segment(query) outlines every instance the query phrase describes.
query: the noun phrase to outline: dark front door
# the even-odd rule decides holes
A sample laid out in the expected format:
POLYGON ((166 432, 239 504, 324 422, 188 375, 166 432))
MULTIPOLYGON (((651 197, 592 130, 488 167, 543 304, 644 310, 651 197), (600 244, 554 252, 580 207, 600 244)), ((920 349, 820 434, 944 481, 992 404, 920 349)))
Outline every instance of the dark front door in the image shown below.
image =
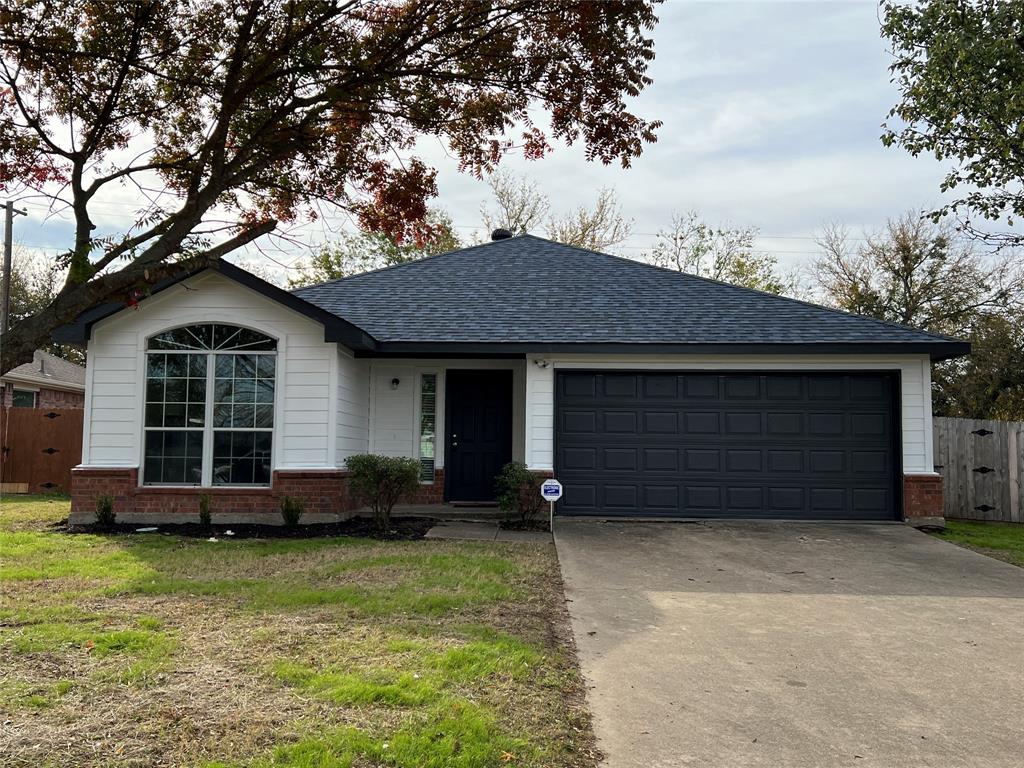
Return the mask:
POLYGON ((495 478, 505 464, 511 460, 512 444, 512 372, 488 370, 449 370, 446 374, 447 453, 446 460, 446 496, 449 501, 472 502, 494 501, 495 497, 495 478))
POLYGON ((557 373, 556 475, 566 488, 558 510, 563 514, 656 517, 892 520, 897 517, 898 499, 895 482, 898 469, 897 382, 889 373, 736 373, 619 371, 557 373))

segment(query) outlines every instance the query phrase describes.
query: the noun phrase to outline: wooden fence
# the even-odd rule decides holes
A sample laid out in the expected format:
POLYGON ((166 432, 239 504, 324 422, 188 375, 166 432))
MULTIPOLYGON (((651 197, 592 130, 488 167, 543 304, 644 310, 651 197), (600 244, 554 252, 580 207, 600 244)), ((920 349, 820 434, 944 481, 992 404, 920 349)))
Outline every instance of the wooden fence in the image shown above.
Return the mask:
POLYGON ((935 418, 934 425, 935 468, 943 477, 945 517, 1024 523, 1024 422, 991 421, 954 418, 935 418))
POLYGON ((35 493, 66 491, 70 489, 71 469, 80 463, 84 411, 80 409, 58 409, 0 408, 0 480, 5 490, 35 493))

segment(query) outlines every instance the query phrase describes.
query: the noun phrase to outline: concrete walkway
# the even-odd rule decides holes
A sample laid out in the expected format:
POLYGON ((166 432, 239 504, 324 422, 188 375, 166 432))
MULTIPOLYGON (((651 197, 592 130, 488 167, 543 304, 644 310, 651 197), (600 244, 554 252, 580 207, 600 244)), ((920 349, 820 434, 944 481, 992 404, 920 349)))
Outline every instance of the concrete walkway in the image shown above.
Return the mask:
POLYGON ((552 541, 551 534, 547 532, 531 531, 518 531, 502 530, 496 522, 470 521, 450 521, 439 523, 427 531, 424 538, 512 542, 547 543, 552 541))
POLYGON ((1018 768, 1024 764, 1024 570, 971 552, 900 525, 819 525, 775 523, 660 524, 559 521, 555 538, 597 736, 609 768, 749 768, 829 768, 839 766, 890 768, 1018 768))

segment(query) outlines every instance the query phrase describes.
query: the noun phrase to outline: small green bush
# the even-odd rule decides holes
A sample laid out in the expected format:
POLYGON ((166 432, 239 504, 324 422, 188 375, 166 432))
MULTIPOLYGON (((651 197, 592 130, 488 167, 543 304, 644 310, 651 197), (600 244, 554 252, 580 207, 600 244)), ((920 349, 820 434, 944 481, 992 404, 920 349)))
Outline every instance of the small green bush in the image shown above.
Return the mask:
POLYGON ((105 494, 98 497, 96 504, 95 518, 97 526, 106 527, 112 527, 116 522, 116 515, 114 511, 114 497, 105 494))
POLYGON ((198 504, 199 508, 199 521, 201 526, 210 527, 212 522, 211 511, 212 499, 210 494, 206 493, 200 495, 198 504))
POLYGON ((282 497, 280 504, 281 514, 286 527, 293 528, 297 526, 304 512, 304 505, 301 499, 295 498, 287 495, 282 497))
POLYGON ((350 472, 349 485, 354 495, 371 506, 375 522, 378 528, 383 531, 389 526, 392 509, 399 500, 412 494, 418 489, 421 466, 417 460, 410 458, 391 457, 372 454, 357 454, 346 459, 346 465, 350 472))
POLYGON ((496 487, 499 505, 509 519, 517 518, 520 523, 525 525, 535 520, 545 503, 539 492, 544 479, 530 471, 524 463, 512 461, 505 465, 496 479, 496 487))

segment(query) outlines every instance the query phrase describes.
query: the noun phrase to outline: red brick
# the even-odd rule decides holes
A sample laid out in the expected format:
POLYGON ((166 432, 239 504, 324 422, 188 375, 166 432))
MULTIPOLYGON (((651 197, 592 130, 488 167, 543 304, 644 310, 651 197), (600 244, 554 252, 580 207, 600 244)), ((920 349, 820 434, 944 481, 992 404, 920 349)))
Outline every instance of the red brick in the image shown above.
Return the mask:
POLYGON ((923 517, 940 517, 944 516, 942 478, 938 475, 915 475, 909 474, 904 476, 904 519, 923 517))

